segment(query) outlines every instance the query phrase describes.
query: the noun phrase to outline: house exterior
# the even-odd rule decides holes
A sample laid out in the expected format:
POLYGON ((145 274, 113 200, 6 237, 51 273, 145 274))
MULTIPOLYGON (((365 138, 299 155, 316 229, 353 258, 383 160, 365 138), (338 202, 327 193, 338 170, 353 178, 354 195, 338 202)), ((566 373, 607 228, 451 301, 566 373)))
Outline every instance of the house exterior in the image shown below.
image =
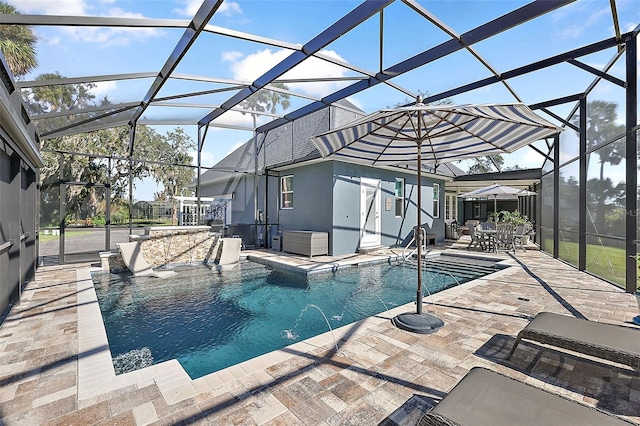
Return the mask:
MULTIPOLYGON (((273 236, 280 236, 283 231, 302 230, 328 233, 329 255, 343 255, 378 246, 404 246, 412 239, 417 220, 417 178, 415 169, 396 167, 381 168, 321 158, 309 137, 343 125, 365 114, 347 101, 342 101, 296 121, 279 127, 244 144, 201 176, 201 197, 213 197, 231 194, 233 199, 229 232, 241 236, 247 246, 270 247, 273 236), (257 145, 258 159, 256 164, 253 145, 257 145), (257 164, 258 179, 253 178, 257 164)), ((446 166, 439 174, 425 169, 422 174, 422 224, 429 234, 435 234, 438 242, 445 238, 445 182, 452 179, 454 166, 446 166)))

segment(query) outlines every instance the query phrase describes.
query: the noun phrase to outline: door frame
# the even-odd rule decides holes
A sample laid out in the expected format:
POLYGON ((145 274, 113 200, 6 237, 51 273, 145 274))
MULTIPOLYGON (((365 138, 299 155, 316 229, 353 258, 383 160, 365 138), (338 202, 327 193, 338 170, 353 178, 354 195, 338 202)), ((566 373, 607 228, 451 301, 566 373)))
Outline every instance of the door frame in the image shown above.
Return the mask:
POLYGON ((369 247, 381 245, 381 182, 379 179, 361 178, 360 183, 360 247, 369 247), (365 227, 367 223, 367 218, 370 213, 374 213, 374 233, 366 233, 365 227), (367 204, 367 192, 374 194, 372 208, 372 212, 367 204))

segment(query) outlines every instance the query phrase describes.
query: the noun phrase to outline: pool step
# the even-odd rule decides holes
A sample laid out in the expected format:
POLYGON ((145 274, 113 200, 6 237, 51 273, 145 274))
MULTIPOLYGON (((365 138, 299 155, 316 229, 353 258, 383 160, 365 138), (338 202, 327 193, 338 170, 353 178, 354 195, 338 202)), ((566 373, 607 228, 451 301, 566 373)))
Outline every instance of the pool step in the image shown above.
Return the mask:
MULTIPOLYGON (((452 275, 458 278, 466 279, 478 277, 493 273, 497 270, 493 265, 489 266, 489 264, 480 264, 473 262, 469 262, 462 260, 450 261, 432 257, 423 260, 423 271, 450 275, 452 275)), ((417 259, 408 259, 404 262, 406 266, 416 269, 417 267, 417 259)))
POLYGON ((452 270, 459 271, 464 271, 476 273, 483 274, 491 273, 496 271, 496 269, 493 265, 489 266, 472 263, 468 263, 464 262, 464 264, 457 262, 438 260, 440 259, 427 259, 425 263, 430 267, 452 271, 452 270))

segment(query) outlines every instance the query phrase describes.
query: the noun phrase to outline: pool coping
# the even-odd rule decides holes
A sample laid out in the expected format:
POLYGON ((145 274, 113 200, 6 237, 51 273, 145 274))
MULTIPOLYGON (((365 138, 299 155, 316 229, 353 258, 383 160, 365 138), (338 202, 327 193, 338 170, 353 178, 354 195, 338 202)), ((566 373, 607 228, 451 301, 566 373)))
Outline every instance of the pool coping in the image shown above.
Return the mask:
MULTIPOLYGON (((362 335, 371 328, 389 320, 399 313, 415 310, 415 301, 393 308, 381 313, 256 357, 193 380, 186 372, 177 359, 173 359, 138 370, 118 375, 115 374, 109 344, 91 274, 102 270, 98 268, 84 268, 76 271, 77 282, 78 328, 78 368, 77 393, 79 402, 92 399, 106 393, 131 386, 138 388, 156 384, 167 404, 173 404, 206 392, 212 392, 228 383, 255 373, 268 367, 324 347, 332 347, 347 336, 362 335)), ((424 298, 426 311, 430 303, 435 303, 458 293, 480 285, 488 279, 495 279, 515 272, 517 264, 513 259, 496 262, 509 267, 424 298)), ((395 343, 402 346, 400 342, 395 343)))

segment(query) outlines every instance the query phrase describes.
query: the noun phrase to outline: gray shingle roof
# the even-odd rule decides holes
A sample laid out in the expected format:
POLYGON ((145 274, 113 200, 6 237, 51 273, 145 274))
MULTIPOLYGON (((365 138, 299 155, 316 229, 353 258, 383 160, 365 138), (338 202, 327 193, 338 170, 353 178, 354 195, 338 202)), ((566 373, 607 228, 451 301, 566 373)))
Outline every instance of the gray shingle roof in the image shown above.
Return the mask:
MULTIPOLYGON (((348 123, 366 114, 350 102, 343 99, 333 105, 281 126, 268 132, 265 140, 263 134, 258 135, 259 156, 258 165, 259 169, 270 168, 320 158, 320 154, 313 143, 308 138, 348 123)), ((254 173, 254 142, 253 137, 224 158, 201 176, 201 185, 231 178, 239 173, 254 173)), ((462 170, 452 164, 440 165, 437 170, 428 170, 425 166, 425 171, 444 176, 453 177, 466 174, 462 170)))

